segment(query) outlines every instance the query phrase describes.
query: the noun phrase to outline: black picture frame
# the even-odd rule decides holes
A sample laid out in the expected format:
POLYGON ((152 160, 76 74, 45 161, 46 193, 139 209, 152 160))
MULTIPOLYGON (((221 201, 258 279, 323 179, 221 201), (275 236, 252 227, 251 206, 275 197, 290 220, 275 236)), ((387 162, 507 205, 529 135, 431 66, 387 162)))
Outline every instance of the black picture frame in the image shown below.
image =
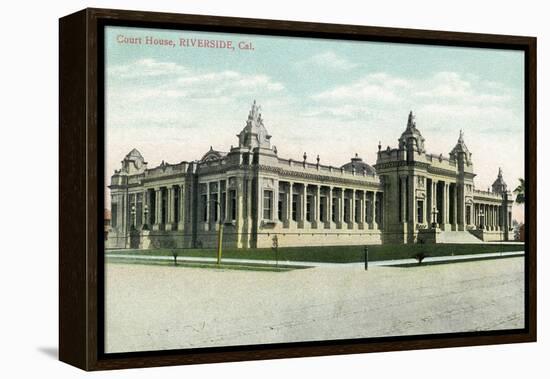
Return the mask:
POLYGON ((59 180, 60 245, 59 258, 59 360, 86 370, 99 370, 219 362, 344 354, 527 342, 536 342, 536 37, 497 35, 299 22, 103 9, 86 9, 59 19, 59 113, 60 117, 59 180), (412 336, 232 347, 107 354, 103 354, 103 193, 104 189, 103 102, 103 29, 110 25, 285 36, 295 36, 344 40, 373 41, 432 45, 491 48, 521 50, 525 52, 525 166, 526 204, 525 242, 526 327, 519 330, 459 333, 424 336, 412 336))

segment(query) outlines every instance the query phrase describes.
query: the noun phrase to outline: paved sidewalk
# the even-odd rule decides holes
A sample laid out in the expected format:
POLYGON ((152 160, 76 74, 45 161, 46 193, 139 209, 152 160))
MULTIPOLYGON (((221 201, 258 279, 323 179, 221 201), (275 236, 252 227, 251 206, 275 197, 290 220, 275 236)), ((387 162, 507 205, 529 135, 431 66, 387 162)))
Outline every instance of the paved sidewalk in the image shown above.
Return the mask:
MULTIPOLYGON (((515 257, 524 255, 524 251, 517 251, 513 252, 491 253, 461 255, 434 257, 426 257, 422 263, 455 261, 504 257, 515 257)), ((365 262, 343 263, 311 262, 299 261, 284 261, 282 260, 277 263, 280 265, 303 268, 306 267, 317 267, 338 268, 359 266, 363 267, 365 262)), ((134 260, 139 260, 172 261, 175 259, 171 256, 159 256, 132 254, 118 254, 108 253, 104 255, 108 258, 114 258, 134 260)), ((369 261, 369 267, 402 265, 418 263, 415 258, 403 259, 376 261, 369 261)), ((245 264, 276 265, 277 261, 273 260, 242 259, 228 258, 222 258, 222 263, 245 264)), ((183 263, 187 262, 200 263, 209 263, 216 262, 216 258, 208 257, 193 257, 179 256, 176 261, 183 263)))

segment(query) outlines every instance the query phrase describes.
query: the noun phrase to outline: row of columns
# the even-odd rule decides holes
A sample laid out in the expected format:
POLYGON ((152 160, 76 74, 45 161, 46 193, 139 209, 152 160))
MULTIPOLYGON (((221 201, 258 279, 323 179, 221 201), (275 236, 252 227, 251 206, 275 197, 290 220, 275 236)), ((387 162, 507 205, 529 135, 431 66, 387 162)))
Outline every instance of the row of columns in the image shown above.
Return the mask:
POLYGON ((229 181, 226 179, 202 183, 198 186, 205 186, 206 192, 201 193, 200 205, 201 207, 200 212, 207 212, 200 215, 200 221, 208 225, 220 222, 229 222, 237 220, 237 213, 242 215, 243 199, 243 195, 242 191, 238 191, 238 185, 234 188, 229 188, 229 181), (205 195, 207 201, 202 200, 205 195))
POLYGON ((429 203, 425 205, 429 208, 425 210, 426 222, 429 226, 435 222, 444 229, 449 227, 454 230, 464 229, 468 222, 466 219, 466 206, 464 195, 464 185, 457 183, 451 183, 443 181, 431 180, 431 187, 430 191, 431 195, 429 203), (434 212, 438 216, 434 218, 434 212))
POLYGON ((503 206, 479 203, 474 205, 474 215, 476 226, 481 229, 490 230, 505 230, 505 219, 506 215, 503 214, 503 206))
POLYGON ((142 228, 146 226, 155 230, 163 229, 170 230, 183 229, 185 220, 189 218, 186 205, 186 186, 183 184, 178 184, 165 187, 160 187, 145 189, 140 193, 133 193, 128 195, 126 208, 128 216, 128 228, 134 227, 138 229, 142 228), (141 196, 141 207, 138 207, 138 196, 141 196), (179 200, 176 208, 176 196, 178 196, 179 200), (163 207, 163 193, 166 200, 163 207), (140 211, 140 217, 137 216, 140 211))
POLYGON ((378 200, 378 191, 370 191, 350 189, 340 187, 315 185, 305 183, 286 182, 280 183, 278 196, 285 196, 284 202, 280 204, 285 208, 279 212, 278 207, 279 200, 274 197, 274 206, 273 219, 278 218, 280 212, 284 228, 292 228, 291 224, 294 220, 299 228, 304 228, 307 222, 311 223, 312 228, 320 228, 323 223, 325 228, 330 228, 332 223, 336 223, 336 228, 342 228, 345 223, 352 230, 356 224, 362 226, 367 224, 370 229, 377 229, 379 226, 377 221, 381 221, 381 213, 378 217, 376 204, 382 205, 378 200), (311 196, 310 207, 310 216, 308 221, 307 216, 308 196, 311 196), (296 216, 293 217, 295 195, 297 195, 295 208, 296 216), (324 213, 320 209, 324 207, 324 213))

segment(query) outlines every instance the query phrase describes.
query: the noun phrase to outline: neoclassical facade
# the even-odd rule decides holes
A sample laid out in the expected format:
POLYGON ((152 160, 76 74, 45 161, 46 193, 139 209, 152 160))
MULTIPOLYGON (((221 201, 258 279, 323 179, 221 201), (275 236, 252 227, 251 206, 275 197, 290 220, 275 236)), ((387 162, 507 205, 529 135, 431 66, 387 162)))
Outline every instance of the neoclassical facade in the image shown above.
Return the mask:
POLYGON ((457 142, 448 155, 427 153, 412 112, 396 148, 378 148, 376 165, 370 166, 357 155, 341 167, 320 164, 319 155, 311 161, 306 154, 299 160, 280 157, 263 122, 259 107, 254 101, 245 126, 238 135, 238 144, 225 152, 209 149, 200 160, 170 164, 163 161, 158 167, 150 168, 136 148, 127 154, 111 178, 111 222, 106 248, 211 247, 217 245, 218 229, 223 226, 223 246, 243 248, 271 247, 275 236, 279 246, 345 245, 394 243, 474 242, 507 240, 511 238, 511 209, 513 201, 500 170, 490 192, 475 189, 472 156, 465 144, 462 131, 457 142))

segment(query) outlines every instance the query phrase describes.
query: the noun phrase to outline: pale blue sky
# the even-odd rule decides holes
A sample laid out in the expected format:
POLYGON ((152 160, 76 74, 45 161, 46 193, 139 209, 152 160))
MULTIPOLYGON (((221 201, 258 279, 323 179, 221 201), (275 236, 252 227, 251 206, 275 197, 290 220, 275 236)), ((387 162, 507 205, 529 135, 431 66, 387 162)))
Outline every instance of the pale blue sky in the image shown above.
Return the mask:
MULTIPOLYGON (((126 153, 135 146, 153 166, 164 160, 172 163, 200 158, 210 146, 225 151, 238 142, 235 136, 243 127, 251 103, 255 98, 262 106, 265 123, 281 156, 299 159, 305 150, 312 159, 319 153, 323 164, 342 165, 356 152, 373 165, 378 142, 393 147, 404 128, 409 110, 416 111, 418 127, 425 137, 428 152, 448 154, 456 142, 460 129, 464 130, 466 143, 473 154, 477 188, 486 189, 496 177, 498 167, 502 167, 509 186, 515 187, 518 178, 523 176, 523 52, 519 51, 300 38, 117 27, 106 27, 106 102, 107 176, 111 175, 126 153), (119 44, 116 38, 122 35, 129 37, 154 37, 177 41, 181 38, 200 38, 251 42, 255 50, 240 50, 119 44)), ((513 216, 523 220, 523 211, 516 209, 513 216)))

